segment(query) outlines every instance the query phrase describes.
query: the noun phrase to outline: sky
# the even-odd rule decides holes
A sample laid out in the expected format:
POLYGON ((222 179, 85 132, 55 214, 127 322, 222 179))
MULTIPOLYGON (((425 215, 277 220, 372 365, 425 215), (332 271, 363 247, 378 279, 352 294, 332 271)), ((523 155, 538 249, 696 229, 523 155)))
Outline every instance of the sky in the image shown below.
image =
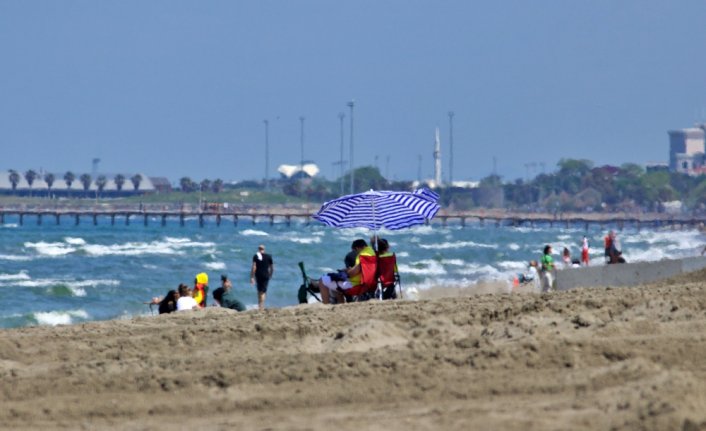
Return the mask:
POLYGON ((349 101, 353 101, 353 166, 378 166, 389 179, 410 180, 433 177, 434 128, 440 128, 443 178, 450 179, 450 112, 453 112, 453 180, 477 180, 495 172, 507 181, 553 171, 561 158, 590 159, 597 165, 668 161, 668 130, 690 127, 706 118, 706 2, 699 0, 532 0, 426 0, 228 0, 224 1, 146 0, 97 1, 93 0, 0 0, 0 169, 91 172, 93 158, 100 158, 98 170, 104 173, 142 173, 170 178, 241 180, 277 177, 276 166, 301 163, 301 116, 304 120, 304 159, 316 162, 327 179, 338 178, 341 149, 340 113, 344 114, 344 160, 349 164, 351 123, 349 101), (269 170, 266 174, 265 120, 269 121, 269 170))

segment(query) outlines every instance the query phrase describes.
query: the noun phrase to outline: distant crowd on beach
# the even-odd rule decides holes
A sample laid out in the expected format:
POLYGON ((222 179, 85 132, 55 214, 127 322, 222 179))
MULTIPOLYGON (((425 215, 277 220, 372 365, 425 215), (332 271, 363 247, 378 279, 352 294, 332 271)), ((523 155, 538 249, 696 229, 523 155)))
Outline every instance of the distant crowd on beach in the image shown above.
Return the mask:
MULTIPOLYGON (((350 251, 345 254, 343 261, 344 267, 334 272, 327 273, 316 279, 309 279, 304 272, 303 263, 299 263, 306 281, 300 290, 300 303, 303 291, 305 301, 308 293, 313 295, 324 304, 338 304, 355 301, 362 301, 377 297, 381 299, 393 299, 397 298, 396 289, 400 284, 395 254, 390 250, 390 244, 386 239, 373 236, 370 241, 370 245, 363 239, 357 239, 352 242, 350 251)), ((156 305, 160 314, 206 308, 209 289, 207 273, 200 273, 195 276, 193 288, 183 283, 173 290, 169 290, 163 298, 155 297, 149 303, 151 307, 156 305)), ((274 273, 274 262, 272 256, 265 252, 265 245, 259 245, 257 252, 253 255, 250 273, 250 284, 256 287, 259 309, 264 310, 268 284, 274 273)), ((235 297, 232 284, 227 275, 221 274, 221 285, 212 292, 214 305, 243 312, 246 308, 242 301, 235 297)))
MULTIPOLYGON (((513 281, 513 287, 517 287, 524 284, 532 284, 543 292, 551 291, 555 289, 556 272, 557 268, 552 255, 553 251, 552 246, 548 244, 544 247, 542 256, 538 263, 537 259, 529 261, 527 272, 517 274, 513 281)), ((561 256, 563 268, 589 266, 590 258, 590 245, 587 237, 583 236, 580 247, 581 251, 580 259, 572 258, 569 247, 564 247, 561 256)), ((604 258, 606 264, 616 264, 625 263, 615 231, 610 230, 604 238, 604 258)))
MULTIPOLYGON (((179 284, 178 288, 174 290, 169 290, 163 298, 155 297, 151 299, 150 306, 157 305, 160 314, 206 308, 208 300, 209 282, 207 273, 200 273, 195 276, 193 288, 183 283, 179 284)), ((256 287, 259 310, 264 309, 268 286, 274 272, 274 263, 272 255, 265 253, 265 245, 259 245, 257 251, 253 256, 250 272, 250 283, 256 287)), ((245 311, 246 307, 234 294, 232 283, 226 274, 221 274, 221 285, 212 292, 214 305, 239 311, 245 311)))

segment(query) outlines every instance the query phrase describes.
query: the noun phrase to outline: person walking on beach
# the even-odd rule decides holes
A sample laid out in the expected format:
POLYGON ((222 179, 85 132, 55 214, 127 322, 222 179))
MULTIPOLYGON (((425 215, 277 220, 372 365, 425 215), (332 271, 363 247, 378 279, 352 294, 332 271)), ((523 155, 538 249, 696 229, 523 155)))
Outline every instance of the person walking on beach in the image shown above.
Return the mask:
POLYGON ((552 255, 552 249, 551 245, 545 245, 543 252, 543 256, 541 260, 542 272, 542 291, 551 291, 553 288, 553 273, 555 269, 554 261, 552 255))
POLYGON ((258 295, 258 306, 260 310, 264 310, 264 305, 268 284, 273 274, 274 268, 273 260, 271 255, 265 253, 265 245, 259 245, 257 253, 253 255, 250 280, 252 286, 256 284, 258 295))

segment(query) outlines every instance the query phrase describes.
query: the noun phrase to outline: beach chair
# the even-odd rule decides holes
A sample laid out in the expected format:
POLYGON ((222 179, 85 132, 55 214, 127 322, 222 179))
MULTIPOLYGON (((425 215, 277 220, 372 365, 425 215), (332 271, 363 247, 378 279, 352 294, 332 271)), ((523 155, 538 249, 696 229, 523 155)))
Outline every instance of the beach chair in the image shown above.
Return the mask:
POLYGON ((308 303, 308 295, 312 295, 317 301, 322 302, 319 296, 320 292, 318 285, 317 280, 311 278, 307 276, 304 264, 303 262, 299 262, 298 265, 301 271, 303 279, 303 282, 300 286, 298 292, 298 300, 300 304, 308 303))
POLYGON ((358 302, 367 300, 372 298, 378 286, 378 274, 377 270, 378 266, 378 257, 374 255, 362 255, 358 257, 361 267, 361 283, 344 291, 347 302, 358 302))
POLYGON ((394 253, 378 257, 379 288, 381 291, 382 300, 397 298, 397 289, 399 286, 400 296, 402 296, 402 292, 400 278, 397 269, 396 255, 394 253))

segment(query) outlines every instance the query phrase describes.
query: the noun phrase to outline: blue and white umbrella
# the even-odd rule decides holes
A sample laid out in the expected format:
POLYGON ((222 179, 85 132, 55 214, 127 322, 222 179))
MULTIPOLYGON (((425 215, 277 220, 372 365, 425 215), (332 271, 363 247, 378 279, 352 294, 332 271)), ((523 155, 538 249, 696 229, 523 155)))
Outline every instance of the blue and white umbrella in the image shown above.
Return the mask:
POLYGON ((351 195, 347 195, 325 203, 313 217, 329 226, 346 228, 353 227, 366 227, 376 231, 382 228, 396 230, 422 224, 434 217, 440 208, 438 203, 439 195, 427 189, 419 189, 413 192, 395 191, 370 191, 351 195))

